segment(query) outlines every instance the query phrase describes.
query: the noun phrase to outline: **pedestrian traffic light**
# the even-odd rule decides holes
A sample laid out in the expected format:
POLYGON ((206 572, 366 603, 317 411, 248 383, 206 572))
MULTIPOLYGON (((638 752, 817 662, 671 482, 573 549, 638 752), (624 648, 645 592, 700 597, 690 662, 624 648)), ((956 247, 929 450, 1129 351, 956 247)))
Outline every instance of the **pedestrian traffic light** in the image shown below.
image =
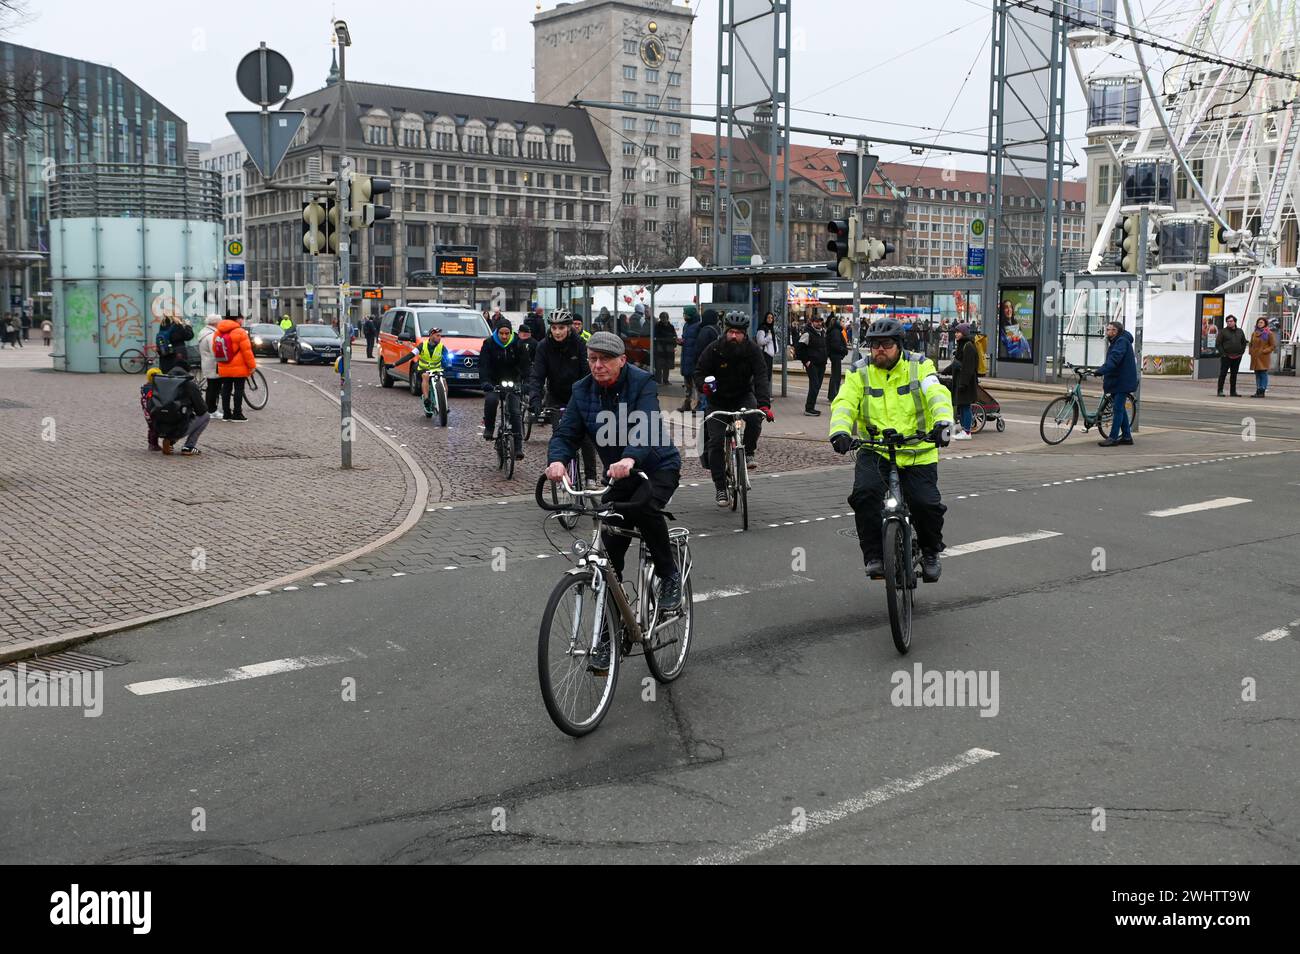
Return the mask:
POLYGON ((302 204, 302 219, 303 223, 302 244, 305 250, 312 255, 328 254, 328 215, 327 200, 314 197, 302 204))
POLYGON ((1139 270, 1138 265, 1138 253, 1140 238, 1140 217, 1136 215, 1124 216, 1121 227, 1122 237, 1120 271, 1128 273, 1137 274, 1139 270))
POLYGON ((357 228, 369 228, 376 221, 389 218, 391 214, 391 208, 373 203, 372 198, 391 192, 391 184, 388 180, 355 173, 349 173, 349 211, 352 227, 357 228))
POLYGON ((858 250, 863 256, 862 260, 868 263, 882 260, 897 250, 894 243, 872 237, 868 237, 858 244, 858 250))
POLYGON ((827 250, 835 256, 835 261, 828 267, 844 278, 849 279, 853 277, 854 270, 853 253, 853 234, 851 230, 851 222, 847 219, 833 219, 828 222, 828 232, 831 236, 826 245, 827 250))

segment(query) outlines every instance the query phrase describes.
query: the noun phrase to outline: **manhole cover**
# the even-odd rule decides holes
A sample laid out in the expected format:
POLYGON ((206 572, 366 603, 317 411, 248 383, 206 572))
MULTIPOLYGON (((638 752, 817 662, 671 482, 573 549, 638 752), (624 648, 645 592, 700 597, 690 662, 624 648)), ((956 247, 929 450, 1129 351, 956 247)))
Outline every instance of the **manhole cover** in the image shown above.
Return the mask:
POLYGON ((283 448, 264 445, 246 445, 211 449, 216 452, 234 458, 247 460, 288 459, 306 459, 307 455, 296 452, 283 448))
POLYGON ((842 527, 836 531, 837 534, 846 537, 857 539, 858 535, 854 526, 847 526, 846 527, 842 527))
POLYGON ((0 410, 21 409, 29 409, 31 405, 11 399, 5 398, 0 398, 0 410))

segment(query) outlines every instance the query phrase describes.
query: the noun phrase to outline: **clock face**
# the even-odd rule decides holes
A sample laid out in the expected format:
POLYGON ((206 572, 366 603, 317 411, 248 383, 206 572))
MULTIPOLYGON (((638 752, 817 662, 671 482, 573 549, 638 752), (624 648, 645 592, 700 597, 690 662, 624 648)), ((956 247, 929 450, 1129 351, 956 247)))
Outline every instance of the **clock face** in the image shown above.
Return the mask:
POLYGON ((666 58, 666 49, 662 40, 655 36, 649 36, 643 40, 640 46, 640 55, 644 63, 648 66, 658 68, 666 58))

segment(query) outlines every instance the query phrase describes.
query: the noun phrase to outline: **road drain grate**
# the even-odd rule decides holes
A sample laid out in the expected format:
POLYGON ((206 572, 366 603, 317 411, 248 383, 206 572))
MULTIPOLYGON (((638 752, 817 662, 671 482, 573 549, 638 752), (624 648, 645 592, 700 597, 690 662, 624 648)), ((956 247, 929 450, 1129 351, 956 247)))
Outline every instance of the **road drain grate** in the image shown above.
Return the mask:
POLYGON ((22 402, 7 398, 0 398, 0 410, 25 409, 29 409, 30 405, 22 402))
POLYGON ((72 650, 68 650, 22 660, 1 666, 0 670, 18 671, 20 664, 29 677, 44 678, 50 673, 61 672, 77 672, 96 671, 126 664, 120 661, 72 650))

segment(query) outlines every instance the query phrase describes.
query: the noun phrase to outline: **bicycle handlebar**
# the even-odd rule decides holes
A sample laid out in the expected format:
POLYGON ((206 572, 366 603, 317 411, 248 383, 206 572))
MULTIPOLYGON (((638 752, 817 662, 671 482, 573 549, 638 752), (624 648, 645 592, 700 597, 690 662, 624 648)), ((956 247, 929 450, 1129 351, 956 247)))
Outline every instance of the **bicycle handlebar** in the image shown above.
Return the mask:
MULTIPOLYGON (((539 507, 544 510, 554 512, 575 512, 573 507, 561 505, 552 505, 545 500, 543 492, 549 479, 544 471, 539 477, 535 489, 535 499, 539 507)), ((602 497, 609 491, 612 481, 606 483, 603 488, 595 490, 581 490, 575 488, 569 483, 567 473, 560 481, 566 493, 573 497, 602 497)), ((648 481, 649 477, 645 472, 638 469, 632 471, 629 476, 638 476, 648 481)), ((613 504, 612 508, 617 508, 618 504, 613 504)))
POLYGON ((899 434, 891 429, 886 431, 882 434, 883 440, 855 438, 852 443, 850 449, 855 450, 864 446, 896 447, 922 443, 937 443, 930 435, 925 433, 919 433, 909 436, 899 434))
POLYGON ((753 414, 766 414, 760 409, 743 408, 736 411, 730 411, 720 410, 708 413, 705 419, 706 422, 716 416, 720 416, 730 418, 737 418, 753 414))
POLYGON ((1062 362, 1063 366, 1081 377, 1095 376, 1095 370, 1091 368, 1080 368, 1067 362, 1062 362))

